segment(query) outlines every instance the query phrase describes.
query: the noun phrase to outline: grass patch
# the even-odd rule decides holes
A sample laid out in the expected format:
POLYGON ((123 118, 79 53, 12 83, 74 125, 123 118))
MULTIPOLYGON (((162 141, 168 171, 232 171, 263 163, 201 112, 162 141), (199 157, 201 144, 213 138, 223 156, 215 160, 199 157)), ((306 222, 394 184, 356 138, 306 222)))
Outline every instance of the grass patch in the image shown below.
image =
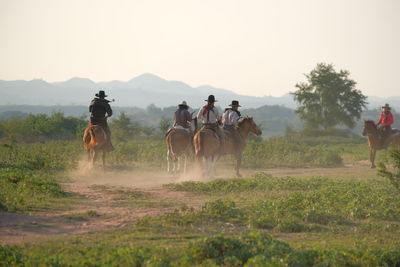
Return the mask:
POLYGON ((171 207, 176 205, 175 203, 165 200, 156 199, 152 198, 150 194, 146 192, 139 191, 137 190, 124 188, 116 186, 104 185, 92 185, 91 188, 98 191, 101 191, 112 196, 113 203, 112 205, 120 207, 141 208, 148 208, 161 207, 159 208, 167 207, 171 207))
POLYGON ((83 221, 87 221, 91 219, 102 217, 105 215, 102 215, 93 210, 89 210, 89 211, 82 213, 78 213, 63 215, 61 217, 71 220, 83 221))

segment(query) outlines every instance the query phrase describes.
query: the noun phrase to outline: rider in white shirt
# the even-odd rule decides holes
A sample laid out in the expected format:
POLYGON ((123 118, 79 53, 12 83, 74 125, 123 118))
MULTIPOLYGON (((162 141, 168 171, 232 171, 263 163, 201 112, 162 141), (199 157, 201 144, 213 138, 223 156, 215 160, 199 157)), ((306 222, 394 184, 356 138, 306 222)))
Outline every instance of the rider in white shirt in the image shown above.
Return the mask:
POLYGON ((205 128, 213 130, 218 136, 220 140, 221 144, 220 148, 221 150, 221 154, 223 153, 224 139, 224 134, 220 127, 219 126, 220 120, 221 122, 221 117, 218 110, 214 105, 217 100, 216 101, 214 95, 210 95, 206 101, 208 102, 207 105, 203 106, 200 110, 197 116, 198 119, 202 121, 203 125, 203 128, 205 128))
POLYGON ((213 95, 210 95, 206 101, 208 101, 208 104, 202 107, 199 111, 197 117, 198 119, 202 120, 204 126, 205 125, 218 125, 220 118, 219 110, 214 106, 214 103, 217 102, 217 101, 213 95))
POLYGON ((240 111, 239 113, 238 108, 242 106, 239 105, 239 101, 235 100, 234 99, 230 105, 229 104, 230 108, 225 109, 225 111, 222 117, 222 119, 223 129, 231 133, 232 136, 235 143, 239 149, 237 150, 240 151, 244 143, 242 138, 238 130, 237 131, 238 123, 238 122, 241 116, 240 111))

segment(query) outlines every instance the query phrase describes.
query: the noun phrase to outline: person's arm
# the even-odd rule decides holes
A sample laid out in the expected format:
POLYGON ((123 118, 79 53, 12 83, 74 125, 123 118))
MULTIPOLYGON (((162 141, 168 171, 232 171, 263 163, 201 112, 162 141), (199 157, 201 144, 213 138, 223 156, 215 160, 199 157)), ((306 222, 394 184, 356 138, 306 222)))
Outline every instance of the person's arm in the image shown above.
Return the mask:
POLYGON ((192 118, 190 113, 187 109, 185 113, 186 117, 186 121, 189 122, 193 121, 192 120, 192 118))
POLYGON ((173 115, 173 126, 176 126, 176 111, 173 115))
POLYGON ((111 117, 113 113, 113 112, 109 104, 107 102, 106 104, 106 110, 108 117, 111 117))
POLYGON ((386 123, 386 126, 389 126, 393 124, 394 123, 393 114, 391 113, 389 113, 388 116, 386 123))
POLYGON ((198 119, 202 119, 203 117, 203 113, 202 115, 203 111, 204 108, 200 108, 199 113, 198 111, 197 117, 198 119))
POLYGON ((224 126, 227 122, 228 120, 229 122, 229 112, 228 110, 223 113, 221 121, 224 126))
POLYGON ((94 102, 95 101, 91 101, 90 105, 89 106, 89 112, 91 113, 93 108, 94 102))
POLYGON ((381 112, 379 120, 376 122, 376 125, 378 125, 382 123, 383 123, 384 118, 384 114, 381 112))
POLYGON ((232 121, 233 125, 237 125, 239 118, 239 114, 238 116, 237 112, 231 112, 231 123, 232 121))
POLYGON ((220 124, 221 126, 222 122, 222 117, 219 112, 219 110, 215 107, 214 106, 213 110, 217 120, 218 124, 220 124))

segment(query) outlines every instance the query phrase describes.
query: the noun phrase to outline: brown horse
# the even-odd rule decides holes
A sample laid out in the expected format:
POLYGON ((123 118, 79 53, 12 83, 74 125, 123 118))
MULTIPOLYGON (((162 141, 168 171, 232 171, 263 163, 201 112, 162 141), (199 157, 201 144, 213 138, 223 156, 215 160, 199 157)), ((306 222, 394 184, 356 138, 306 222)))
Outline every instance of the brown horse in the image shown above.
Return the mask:
POLYGON ((255 134, 255 135, 259 136, 263 133, 259 128, 254 121, 252 117, 244 117, 239 120, 238 125, 238 130, 241 136, 243 141, 242 145, 235 143, 235 141, 231 135, 229 131, 225 130, 225 134, 227 137, 224 148, 224 154, 229 154, 233 155, 236 159, 236 176, 241 177, 239 170, 241 165, 242 158, 242 154, 245 147, 247 137, 251 133, 255 134))
POLYGON ((88 154, 88 159, 92 164, 92 166, 94 166, 98 153, 102 152, 102 156, 103 170, 105 170, 105 159, 107 151, 106 148, 107 139, 107 135, 105 131, 102 126, 89 124, 87 128, 85 130, 83 136, 83 145, 88 154))
MULTIPOLYGON (((381 138, 376 125, 374 121, 370 120, 364 120, 364 124, 363 135, 368 137, 368 145, 370 149, 370 154, 371 168, 375 168, 375 161, 376 151, 382 149, 386 149, 383 144, 383 140, 381 138)), ((399 146, 400 144, 400 136, 399 134, 395 134, 390 137, 389 144, 399 146)))
POLYGON ((174 174, 179 172, 181 168, 181 161, 183 158, 184 162, 183 171, 186 172, 187 162, 187 156, 193 148, 192 145, 192 133, 184 129, 174 128, 167 132, 165 140, 167 145, 167 159, 168 165, 167 169, 168 173, 174 174))
POLYGON ((212 129, 204 128, 197 132, 194 136, 193 141, 195 152, 196 162, 203 172, 203 174, 207 175, 212 178, 214 175, 214 167, 216 162, 221 155, 220 154, 221 149, 220 148, 221 143, 216 133, 212 129), (203 161, 206 164, 203 167, 203 161))
MULTIPOLYGON (((215 165, 220 156, 222 156, 220 152, 220 142, 217 135, 213 130, 205 128, 199 131, 194 137, 194 146, 195 150, 196 160, 199 166, 203 167, 204 173, 208 175, 212 178, 214 175, 215 169, 215 165), (206 166, 202 166, 202 159, 204 160, 206 166)), ((244 142, 247 138, 250 132, 251 132, 257 135, 261 135, 261 131, 254 122, 252 117, 247 117, 240 119, 238 125, 238 130, 244 142)), ((236 166, 236 172, 237 176, 240 176, 239 170, 241 163, 242 156, 242 152, 244 148, 244 144, 240 149, 236 143, 230 138, 228 133, 228 139, 224 143, 224 154, 232 154, 236 157, 237 161, 236 166)))

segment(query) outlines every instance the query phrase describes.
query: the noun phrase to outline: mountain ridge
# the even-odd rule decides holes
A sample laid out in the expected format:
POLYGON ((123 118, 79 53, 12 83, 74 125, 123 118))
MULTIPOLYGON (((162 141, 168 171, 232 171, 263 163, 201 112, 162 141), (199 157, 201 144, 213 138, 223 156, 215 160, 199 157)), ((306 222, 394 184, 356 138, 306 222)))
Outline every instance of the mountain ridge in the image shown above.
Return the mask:
MULTIPOLYGON (((206 84, 201 86, 193 87, 181 81, 171 80, 167 80, 161 77, 151 73, 144 73, 126 81, 113 80, 111 81, 95 82, 87 78, 81 77, 73 77, 65 81, 49 83, 41 79, 34 79, 29 81, 21 80, 8 81, 4 80, 0 80, 0 105, 86 105, 94 96, 97 91, 102 89, 106 91, 110 98, 116 99, 115 106, 128 106, 145 107, 151 104, 162 107, 166 107, 178 104, 184 100, 188 102, 191 106, 198 107, 204 105, 204 100, 210 94, 214 94, 219 101, 218 104, 222 106, 226 106, 233 100, 239 100, 242 106, 249 108, 253 107, 256 108, 265 105, 281 105, 290 108, 296 108, 296 104, 289 92, 280 97, 266 96, 259 97, 255 96, 241 95, 227 89, 219 88, 206 84)), ((370 96, 368 99, 370 103, 369 108, 375 108, 387 102, 400 111, 400 97, 384 98, 370 96)))

